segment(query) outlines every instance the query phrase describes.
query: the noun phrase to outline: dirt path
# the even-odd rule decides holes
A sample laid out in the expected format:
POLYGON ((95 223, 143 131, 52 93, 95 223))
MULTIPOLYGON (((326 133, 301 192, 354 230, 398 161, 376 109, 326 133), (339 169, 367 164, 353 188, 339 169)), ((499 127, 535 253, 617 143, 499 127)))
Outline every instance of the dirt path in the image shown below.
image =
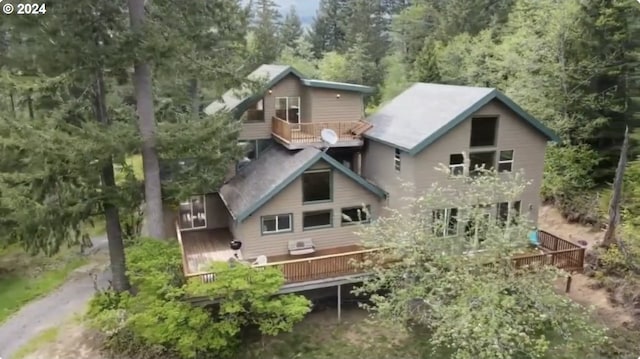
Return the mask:
POLYGON ((93 275, 97 275, 97 283, 100 288, 107 287, 111 272, 107 269, 105 260, 108 256, 106 236, 101 236, 93 239, 94 245, 92 249, 92 263, 79 268, 72 273, 70 279, 54 292, 46 296, 27 304, 0 326, 0 359, 11 359, 14 352, 43 330, 53 327, 61 326, 73 316, 84 312, 87 302, 95 292, 93 275))

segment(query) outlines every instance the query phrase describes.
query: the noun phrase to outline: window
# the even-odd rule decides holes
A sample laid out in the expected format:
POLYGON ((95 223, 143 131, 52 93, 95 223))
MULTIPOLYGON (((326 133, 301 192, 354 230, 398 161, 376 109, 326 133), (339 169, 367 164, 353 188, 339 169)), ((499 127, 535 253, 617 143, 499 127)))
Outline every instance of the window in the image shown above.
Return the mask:
POLYGON ((290 123, 299 123, 300 117, 300 97, 276 97, 275 107, 276 106, 275 112, 275 116, 290 123))
POLYGON ((506 150, 504 151, 499 151, 498 171, 501 172, 511 172, 513 167, 514 150, 506 150))
POLYGON ((264 122, 265 120, 264 116, 263 99, 261 99, 254 104, 249 108, 248 108, 243 117, 243 122, 264 122))
POLYGON ((516 201, 510 206, 509 202, 503 202, 497 204, 496 218, 499 223, 504 224, 510 219, 512 223, 515 222, 516 217, 520 212, 521 201, 516 201))
POLYGON ((458 234, 458 222, 457 218, 458 212, 457 208, 451 208, 447 209, 434 210, 432 214, 433 218, 433 230, 436 235, 440 237, 454 236, 458 234))
POLYGON ((396 148, 395 150, 394 159, 394 164, 395 170, 396 172, 400 172, 401 168, 401 158, 400 149, 396 148))
POLYGON ((370 213, 369 206, 364 207, 360 206, 359 207, 343 208, 341 211, 342 217, 341 222, 342 226, 363 223, 369 223, 370 219, 370 213))
POLYGON ((332 227, 332 210, 322 210, 324 211, 304 212, 303 215, 303 229, 306 230, 325 228, 332 227))
POLYGON ((265 216, 261 218, 262 234, 268 234, 288 232, 292 231, 292 214, 281 214, 279 215, 265 216))
POLYGON ((470 147, 495 146, 496 144, 497 117, 482 117, 478 118, 472 118, 471 132, 470 143, 470 147))
POLYGON ((469 157, 470 161, 470 165, 469 172, 471 176, 477 175, 482 172, 477 169, 483 168, 486 170, 492 170, 495 166, 495 151, 489 152, 480 152, 470 153, 469 157))
POLYGON ((477 238, 479 242, 483 242, 486 238, 487 233, 490 219, 490 213, 482 213, 474 218, 470 218, 467 222, 465 226, 465 237, 470 240, 477 238))
POLYGON ((303 197, 303 203, 325 201, 332 201, 332 193, 331 182, 332 178, 331 174, 331 170, 316 170, 314 171, 309 171, 304 173, 302 177, 303 197))
POLYGON ((272 140, 261 139, 259 140, 238 141, 238 145, 243 148, 244 152, 244 156, 241 160, 236 162, 236 171, 238 171, 242 168, 247 164, 253 160, 258 159, 265 150, 273 144, 272 140))
POLYGON ((179 206, 180 226, 181 229, 190 229, 205 228, 207 224, 206 219, 206 213, 205 196, 203 195, 191 197, 189 200, 181 202, 179 206))
POLYGON ((464 174, 464 158, 462 154, 451 154, 450 157, 449 166, 450 174, 453 175, 459 176, 464 174))

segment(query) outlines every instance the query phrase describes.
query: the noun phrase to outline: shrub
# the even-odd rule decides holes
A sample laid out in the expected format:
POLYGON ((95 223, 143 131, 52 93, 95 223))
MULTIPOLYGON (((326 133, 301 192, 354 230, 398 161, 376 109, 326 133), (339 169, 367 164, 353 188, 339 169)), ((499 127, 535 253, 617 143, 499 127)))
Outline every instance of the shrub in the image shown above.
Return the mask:
POLYGON ((294 324, 303 319, 310 309, 310 302, 303 297, 294 295, 274 296, 284 282, 282 275, 277 269, 255 270, 247 265, 220 263, 215 264, 216 279, 213 283, 187 282, 182 274, 180 249, 175 242, 165 242, 147 239, 136 240, 127 251, 128 274, 136 294, 124 293, 120 294, 110 291, 100 292, 91 302, 88 315, 93 325, 107 336, 106 347, 120 355, 125 354, 129 356, 193 358, 205 354, 217 357, 232 357, 240 344, 241 332, 249 326, 256 326, 262 334, 272 335, 291 330, 294 324), (212 308, 196 307, 184 300, 193 295, 214 297, 218 303, 212 308))

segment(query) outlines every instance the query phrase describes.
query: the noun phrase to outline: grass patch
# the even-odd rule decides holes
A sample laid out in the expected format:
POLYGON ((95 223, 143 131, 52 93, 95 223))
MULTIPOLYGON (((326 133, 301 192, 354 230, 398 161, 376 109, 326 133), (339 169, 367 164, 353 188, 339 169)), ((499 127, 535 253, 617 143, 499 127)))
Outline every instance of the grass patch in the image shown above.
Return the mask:
POLYGON ((73 270, 87 263, 87 259, 78 257, 66 263, 60 268, 44 272, 35 277, 28 277, 17 275, 12 275, 0 277, 0 307, 0 323, 4 322, 9 316, 17 311, 24 305, 34 299, 50 292, 62 284, 73 270))
MULTIPOLYGON (((137 180, 142 181, 144 177, 143 165, 142 156, 138 154, 139 155, 133 155, 126 158, 125 162, 127 166, 129 166, 134 176, 137 180)), ((125 174, 122 170, 122 166, 117 165, 114 166, 116 183, 122 183, 125 179, 125 174)))
POLYGON ((80 254, 77 247, 63 247, 58 254, 50 257, 41 254, 33 256, 26 253, 17 244, 0 249, 0 323, 4 322, 9 316, 17 311, 24 305, 34 299, 50 292, 62 284, 73 270, 87 263, 88 259, 80 254))
POLYGON ((100 216, 93 219, 93 225, 91 225, 87 224, 84 230, 87 234, 93 238, 94 237, 102 235, 106 233, 106 225, 105 220, 103 216, 100 216))
POLYGON ((28 355, 35 352, 42 346, 45 344, 55 341, 59 335, 59 327, 53 327, 42 331, 37 335, 31 339, 24 345, 15 352, 12 357, 14 359, 23 359, 28 355))

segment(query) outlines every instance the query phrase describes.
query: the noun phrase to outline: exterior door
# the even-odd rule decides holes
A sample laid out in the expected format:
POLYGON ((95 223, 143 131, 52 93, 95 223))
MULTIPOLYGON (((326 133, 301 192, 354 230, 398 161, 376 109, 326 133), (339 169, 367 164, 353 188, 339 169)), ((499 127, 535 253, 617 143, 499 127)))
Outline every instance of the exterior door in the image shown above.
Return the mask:
POLYGON ((277 117, 288 122, 288 123, 297 124, 300 122, 300 97, 277 97, 275 105, 277 110, 275 112, 277 117))

